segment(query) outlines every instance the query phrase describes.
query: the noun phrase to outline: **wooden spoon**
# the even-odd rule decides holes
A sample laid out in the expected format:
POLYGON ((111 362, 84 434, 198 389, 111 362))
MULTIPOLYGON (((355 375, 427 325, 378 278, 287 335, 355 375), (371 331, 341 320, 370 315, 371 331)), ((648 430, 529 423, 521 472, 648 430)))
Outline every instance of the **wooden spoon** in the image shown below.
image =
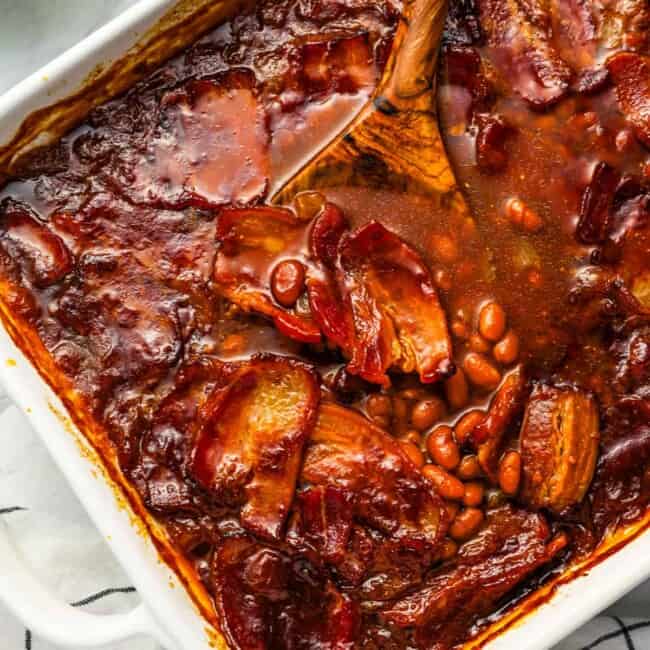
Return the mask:
POLYGON ((469 215, 467 204, 459 190, 442 142, 436 113, 435 76, 438 50, 446 15, 447 0, 406 0, 404 10, 397 28, 391 52, 381 79, 371 99, 354 119, 323 149, 297 172, 272 198, 273 203, 288 204, 298 192, 320 188, 355 185, 426 195, 441 209, 469 215))

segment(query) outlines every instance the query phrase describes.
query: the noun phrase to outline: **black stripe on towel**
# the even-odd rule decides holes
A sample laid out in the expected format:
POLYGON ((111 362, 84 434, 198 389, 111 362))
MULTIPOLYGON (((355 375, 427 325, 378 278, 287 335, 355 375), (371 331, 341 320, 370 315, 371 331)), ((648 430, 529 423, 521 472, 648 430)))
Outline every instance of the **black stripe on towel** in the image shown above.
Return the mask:
POLYGON ((18 506, 14 506, 12 507, 0 508, 0 515, 10 514, 14 512, 27 510, 26 509, 26 508, 18 506))
POLYGON ((102 599, 107 596, 119 593, 121 594, 132 593, 136 591, 134 587, 130 586, 129 587, 111 588, 105 589, 99 592, 90 595, 80 600, 70 603, 74 607, 84 606, 102 599))
MULTIPOLYGON (((109 588, 103 590, 90 595, 78 601, 70 603, 72 607, 79 607, 87 605, 102 599, 107 596, 120 593, 121 594, 133 593, 136 591, 134 587, 130 586, 129 587, 109 588)), ((31 632, 28 628, 25 632, 25 650, 32 650, 32 636, 31 632)))
POLYGON ((631 637, 629 631, 623 622, 620 618, 616 616, 612 616, 613 620, 618 624, 625 639, 627 650, 635 650, 635 647, 631 637))
POLYGON ((620 636, 624 636, 629 648, 636 649, 630 633, 636 630, 650 627, 650 620, 642 621, 628 625, 626 625, 617 617, 611 617, 619 624, 620 629, 605 634, 599 637, 587 646, 583 646, 580 650, 590 650, 605 642, 616 638, 620 636))

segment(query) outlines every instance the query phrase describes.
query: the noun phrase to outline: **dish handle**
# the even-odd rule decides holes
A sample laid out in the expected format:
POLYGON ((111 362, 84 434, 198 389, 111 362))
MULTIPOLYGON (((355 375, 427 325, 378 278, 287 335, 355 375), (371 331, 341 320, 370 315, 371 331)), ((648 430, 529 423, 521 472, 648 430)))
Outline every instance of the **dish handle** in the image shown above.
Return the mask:
POLYGON ((170 649, 175 647, 166 634, 154 620, 146 606, 142 602, 128 613, 108 615, 91 614, 77 609, 53 595, 35 576, 22 558, 11 540, 6 522, 0 521, 0 601, 33 632, 49 642, 70 647, 91 647, 109 644, 139 635, 151 636, 164 647, 170 649))

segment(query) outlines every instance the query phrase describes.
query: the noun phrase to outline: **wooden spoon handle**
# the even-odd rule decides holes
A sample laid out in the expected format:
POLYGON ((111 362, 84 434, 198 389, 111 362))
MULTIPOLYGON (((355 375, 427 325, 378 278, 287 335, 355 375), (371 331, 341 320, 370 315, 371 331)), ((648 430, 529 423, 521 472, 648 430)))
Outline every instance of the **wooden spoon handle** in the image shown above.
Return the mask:
POLYGON ((468 214, 467 206, 458 188, 444 149, 437 122, 434 80, 439 46, 446 16, 447 0, 405 0, 405 8, 395 35, 392 49, 383 74, 372 99, 329 145, 309 162, 272 197, 274 203, 288 203, 297 192, 309 189, 349 185, 375 187, 396 191, 429 195, 444 209, 468 214))
POLYGON ((401 111, 416 108, 421 110, 435 107, 435 72, 439 47, 447 11, 447 0, 407 0, 401 20, 395 36, 390 56, 381 81, 375 94, 378 101, 382 98, 401 111))

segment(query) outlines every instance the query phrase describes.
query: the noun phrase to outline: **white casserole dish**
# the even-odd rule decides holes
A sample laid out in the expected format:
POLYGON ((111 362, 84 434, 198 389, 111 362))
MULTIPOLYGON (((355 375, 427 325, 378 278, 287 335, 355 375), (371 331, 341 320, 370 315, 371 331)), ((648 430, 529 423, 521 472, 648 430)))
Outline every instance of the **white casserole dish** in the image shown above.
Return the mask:
MULTIPOLYGON (((143 604, 129 614, 101 617, 80 612, 51 596, 31 575, 12 547, 6 529, 0 521, 0 599, 39 636, 63 646, 90 646, 114 642, 138 634, 150 635, 170 650, 227 648, 222 636, 204 619, 176 572, 165 564, 147 531, 147 527, 103 466, 98 454, 68 416, 65 406, 15 343, 4 326, 0 330, 0 383, 26 414, 141 595, 143 604)), ((576 567, 556 583, 543 588, 469 645, 497 650, 539 650, 550 647, 650 575, 650 534, 644 521, 616 535, 602 548, 602 561, 592 561, 590 567, 576 567)), ((195 37, 197 24, 205 29, 205 22, 188 23, 188 16, 214 22, 234 7, 235 2, 224 0, 175 1, 171 0, 141 0, 138 4, 39 71, 0 98, 0 163, 3 145, 13 137, 26 116, 74 93, 97 67, 119 61, 136 42, 146 42, 163 15, 167 25, 183 25, 174 48, 195 37)), ((55 137, 68 126, 65 116, 53 112, 47 126, 55 137)), ((98 102, 121 88, 107 84, 97 95, 98 102)), ((150 58, 161 57, 160 49, 151 38, 150 58)))

